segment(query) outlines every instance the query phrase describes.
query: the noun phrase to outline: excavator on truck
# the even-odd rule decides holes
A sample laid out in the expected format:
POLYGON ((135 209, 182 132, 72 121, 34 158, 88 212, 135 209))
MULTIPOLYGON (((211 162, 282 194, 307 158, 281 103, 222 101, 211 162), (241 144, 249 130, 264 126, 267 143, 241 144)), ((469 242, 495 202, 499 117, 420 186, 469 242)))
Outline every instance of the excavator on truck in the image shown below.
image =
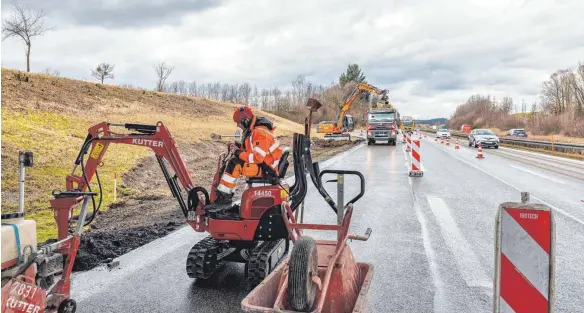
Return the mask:
POLYGON ((336 121, 326 121, 318 124, 317 132, 326 134, 324 135, 325 140, 331 140, 335 139, 340 140, 350 140, 349 127, 349 122, 347 118, 347 113, 357 98, 364 93, 374 93, 381 96, 383 101, 387 101, 388 95, 387 96, 388 90, 382 90, 368 83, 359 83, 353 90, 343 105, 336 121))

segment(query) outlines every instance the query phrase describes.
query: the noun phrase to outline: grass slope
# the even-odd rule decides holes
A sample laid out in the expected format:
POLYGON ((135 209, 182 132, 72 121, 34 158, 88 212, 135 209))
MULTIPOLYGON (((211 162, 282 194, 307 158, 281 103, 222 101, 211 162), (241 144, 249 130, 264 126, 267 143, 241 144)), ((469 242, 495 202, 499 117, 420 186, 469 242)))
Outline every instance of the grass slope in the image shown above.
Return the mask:
MULTIPOLYGON (((178 146, 209 139, 211 132, 229 134, 236 130, 231 117, 235 105, 191 97, 106 85, 36 74, 27 73, 28 81, 22 81, 17 71, 2 68, 2 128, 1 173, 2 212, 16 211, 18 200, 18 151, 34 151, 34 167, 27 170, 25 209, 29 217, 37 221, 37 230, 39 243, 56 235, 56 229, 49 205, 52 189, 64 189, 66 176, 70 173, 74 160, 90 126, 102 121, 122 123, 128 122, 153 124, 160 120, 169 128, 178 146)), ((111 145, 104 159, 104 164, 99 170, 103 185, 104 208, 113 202, 113 173, 121 174, 133 168, 137 160, 151 153, 148 148, 120 145, 111 145)), ((278 125, 276 134, 287 135, 293 132, 302 132, 303 126, 265 112, 259 113, 270 118, 278 125)), ((186 164, 193 168, 197 164, 186 164)))

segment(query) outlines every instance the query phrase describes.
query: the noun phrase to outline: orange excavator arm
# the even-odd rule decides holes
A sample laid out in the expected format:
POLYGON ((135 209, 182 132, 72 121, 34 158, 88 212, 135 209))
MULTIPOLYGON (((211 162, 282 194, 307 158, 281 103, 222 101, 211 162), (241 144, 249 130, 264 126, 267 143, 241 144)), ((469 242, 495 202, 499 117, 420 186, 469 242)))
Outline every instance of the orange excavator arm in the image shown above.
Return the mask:
POLYGON ((374 93, 378 95, 382 95, 382 97, 386 100, 388 91, 386 90, 382 90, 374 86, 367 83, 359 83, 352 92, 343 105, 336 124, 335 132, 342 132, 343 120, 347 112, 351 107, 359 95, 363 92, 367 92, 374 93))
MULTIPOLYGON (((188 221, 194 221, 203 215, 203 205, 210 199, 205 189, 194 185, 175 143, 168 129, 160 121, 156 125, 134 124, 118 124, 103 122, 90 127, 86 138, 74 163, 73 170, 66 178, 66 191, 53 192, 54 197, 51 201, 51 206, 55 211, 59 211, 64 214, 55 214, 55 218, 59 227, 59 240, 66 236, 71 210, 82 200, 74 193, 91 190, 90 183, 95 175, 100 183, 97 170, 110 144, 114 143, 148 147, 153 150, 166 180, 173 195, 177 200, 183 213, 188 221), (125 133, 115 133, 111 127, 121 127, 134 132, 129 134, 125 133), (200 191, 204 195, 207 201, 200 201, 199 195, 200 191), (188 195, 188 201, 185 201, 181 186, 188 195), (173 173, 169 170, 169 166, 173 173)), ((197 231, 204 231, 205 226, 201 218, 201 223, 195 222, 199 227, 192 226, 197 231)), ((92 221, 99 207, 94 204, 94 211, 88 218, 88 224, 92 221)))

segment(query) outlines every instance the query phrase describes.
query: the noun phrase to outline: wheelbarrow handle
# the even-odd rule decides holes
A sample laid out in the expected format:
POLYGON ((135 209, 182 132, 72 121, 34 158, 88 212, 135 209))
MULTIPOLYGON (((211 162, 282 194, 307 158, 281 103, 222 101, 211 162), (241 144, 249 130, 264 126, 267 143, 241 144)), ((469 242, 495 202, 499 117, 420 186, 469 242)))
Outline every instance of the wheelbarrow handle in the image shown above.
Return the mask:
POLYGON ((371 228, 367 228, 367 229, 364 236, 356 235, 351 234, 351 235, 348 236, 348 239, 353 240, 367 241, 369 238, 372 232, 372 230, 371 228))

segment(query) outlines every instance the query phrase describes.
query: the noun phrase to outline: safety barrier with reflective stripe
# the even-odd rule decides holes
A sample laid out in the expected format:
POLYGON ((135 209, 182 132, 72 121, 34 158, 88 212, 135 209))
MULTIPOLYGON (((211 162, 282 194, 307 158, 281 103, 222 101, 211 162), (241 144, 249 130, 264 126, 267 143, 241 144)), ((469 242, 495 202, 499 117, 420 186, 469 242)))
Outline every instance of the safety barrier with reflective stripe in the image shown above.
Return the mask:
POLYGON ((554 277, 555 227, 551 208, 541 204, 530 204, 526 203, 504 203, 499 206, 496 224, 495 257, 494 308, 495 313, 511 312, 518 313, 548 313, 552 311, 554 296, 554 277))
MULTIPOLYGON (((421 153, 420 155, 421 147, 421 141, 419 140, 413 140, 412 143, 412 148, 410 161, 411 163, 411 168, 408 176, 415 177, 423 176, 423 174, 421 166, 421 153)), ((408 140, 410 139, 408 136, 408 140)))
POLYGON ((406 151, 409 152, 411 151, 411 136, 407 133, 405 133, 406 138, 407 142, 407 144, 406 151))

